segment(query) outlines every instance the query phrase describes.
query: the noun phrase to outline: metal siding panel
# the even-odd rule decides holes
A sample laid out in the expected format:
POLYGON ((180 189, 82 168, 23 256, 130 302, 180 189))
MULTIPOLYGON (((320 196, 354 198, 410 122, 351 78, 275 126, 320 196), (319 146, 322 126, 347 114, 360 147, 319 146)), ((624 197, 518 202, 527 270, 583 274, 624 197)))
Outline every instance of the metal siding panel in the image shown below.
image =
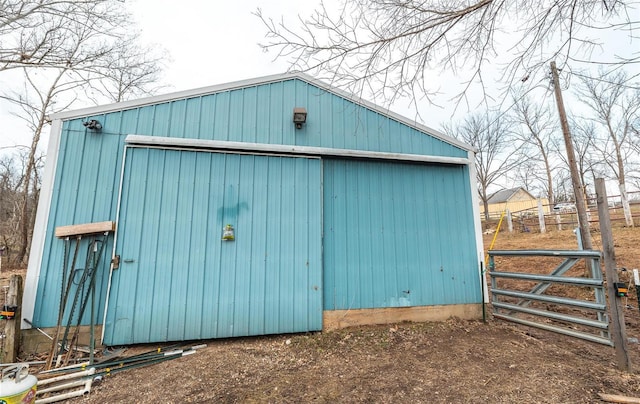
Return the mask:
POLYGON ((372 113, 374 112, 368 111, 366 118, 367 132, 366 134, 369 147, 372 150, 379 150, 380 144, 379 138, 382 133, 381 126, 382 122, 378 118, 377 114, 372 113))
POLYGON ((468 173, 465 168, 434 165, 418 165, 338 160, 325 160, 324 172, 325 180, 325 222, 324 263, 325 310, 474 303, 480 299, 471 208, 467 202, 471 196, 467 190, 468 173))
POLYGON ((200 100, 201 105, 199 119, 198 118, 199 131, 196 133, 191 133, 190 137, 201 139, 213 139, 217 137, 214 135, 216 118, 215 114, 216 110, 216 102, 217 98, 209 96, 210 97, 201 97, 200 100))
POLYGON ((222 249, 228 247, 220 241, 223 222, 223 217, 218 214, 218 207, 223 206, 224 186, 224 180, 226 159, 213 154, 206 153, 210 160, 209 185, 207 189, 209 195, 206 221, 209 229, 207 240, 208 252, 205 264, 205 282, 203 286, 203 324, 200 335, 216 336, 218 328, 221 288, 221 265, 222 249))
MULTIPOLYGON (((271 144, 293 144, 309 146, 347 148, 362 150, 441 155, 459 157, 467 157, 465 151, 373 111, 307 83, 296 79, 190 98, 186 100, 177 100, 140 108, 140 121, 134 131, 129 124, 127 131, 121 130, 120 134, 133 133, 172 137, 185 137, 216 140, 246 141, 271 144), (296 105, 306 107, 309 113, 307 123, 301 130, 296 130, 291 120, 292 110, 296 105)), ((109 113, 104 116, 107 121, 115 120, 119 113, 109 113)))
MULTIPOLYGON (((428 256, 424 247, 427 243, 426 238, 424 215, 409 216, 406 232, 408 236, 415 235, 408 250, 415 253, 416 264, 409 267, 407 275, 408 281, 412 283, 407 287, 410 292, 409 299, 413 301, 425 301, 430 282, 425 279, 426 275, 422 263, 428 261, 428 256), (426 286, 415 290, 413 283, 426 286)), ((407 198, 406 212, 419 212, 428 199, 424 192, 425 186, 418 176, 405 176, 404 192, 408 194, 414 194, 413 198, 407 198)))
POLYGON ((280 115, 283 120, 281 129, 282 133, 282 144, 295 144, 296 140, 296 130, 292 118, 293 112, 293 108, 301 106, 306 107, 306 100, 300 100, 296 99, 296 85, 295 81, 287 81, 273 85, 280 85, 283 87, 282 100, 279 110, 274 111, 275 113, 280 115))
POLYGON ((307 307, 307 329, 312 330, 322 330, 322 314, 323 310, 322 297, 322 276, 323 272, 322 249, 322 233, 323 235, 322 222, 323 213, 322 204, 322 196, 324 186, 322 182, 322 162, 319 160, 309 160, 306 179, 297 183, 298 187, 303 189, 307 194, 307 215, 306 219, 307 237, 307 242, 306 249, 308 254, 306 260, 307 282, 308 280, 306 297, 307 307), (319 182, 319 188, 315 188, 319 182), (306 189, 302 186, 306 184, 306 189))
POLYGON ((248 335, 251 321, 250 312, 253 299, 251 287, 251 276, 254 271, 260 271, 259 266, 254 267, 251 259, 253 248, 251 235, 253 232, 252 211, 255 206, 254 202, 255 166, 255 156, 233 156, 239 159, 239 169, 237 199, 236 203, 238 215, 232 224, 236 227, 236 232, 241 231, 243 236, 239 239, 240 233, 236 233, 236 240, 241 243, 234 242, 236 249, 236 257, 233 271, 235 278, 236 289, 234 294, 233 317, 234 335, 248 335))
MULTIPOLYGON (((160 215, 158 219, 159 225, 157 239, 152 236, 144 242, 149 243, 151 248, 155 248, 155 267, 150 275, 154 275, 152 308, 150 323, 150 335, 154 336, 159 341, 167 341, 169 332, 168 328, 169 322, 171 299, 172 273, 172 267, 174 263, 174 249, 177 236, 175 231, 177 216, 177 208, 179 196, 178 187, 178 177, 174 174, 179 172, 179 159, 174 152, 162 151, 164 155, 164 165, 162 171, 162 182, 155 197, 161 198, 160 215)), ((144 263, 140 262, 139 267, 141 270, 144 263)))
MULTIPOLYGON (((398 297, 399 289, 397 283, 396 260, 397 256, 396 247, 396 212, 398 208, 393 202, 394 195, 392 191, 394 180, 394 169, 393 165, 389 165, 383 174, 382 166, 377 167, 379 171, 376 176, 380 184, 380 192, 379 196, 381 200, 381 207, 385 221, 381 222, 382 232, 382 236, 379 240, 374 239, 373 241, 377 248, 382 248, 384 255, 382 261, 378 262, 374 268, 374 273, 376 273, 376 278, 384 280, 384 299, 381 305, 384 307, 396 306, 398 297)), ((347 167, 347 176, 351 168, 347 167)))
POLYGON ((291 318, 290 323, 290 329, 308 328, 308 299, 310 289, 308 271, 309 266, 308 257, 309 248, 308 219, 310 215, 308 208, 308 185, 308 172, 309 166, 305 160, 298 159, 293 161, 293 173, 294 178, 293 185, 290 189, 292 193, 289 199, 292 205, 290 213, 292 217, 290 225, 292 233, 293 242, 291 246, 290 266, 293 272, 288 275, 291 296, 293 303, 289 308, 291 318), (301 220, 297 218, 305 218, 301 220))
MULTIPOLYGON (((54 188, 54 196, 52 200, 50 212, 51 218, 47 232, 47 240, 44 247, 43 264, 46 270, 42 272, 39 280, 33 322, 39 326, 48 327, 55 326, 57 321, 62 277, 63 247, 62 242, 53 236, 55 227, 61 225, 74 223, 74 208, 76 201, 84 143, 76 138, 68 125, 63 129, 61 143, 61 152, 59 157, 54 188), (67 157, 67 151, 69 156, 76 156, 75 158, 67 157), (64 177, 66 182, 61 182, 64 177)), ((84 255, 81 255, 79 262, 84 262, 84 255)), ((84 253, 84 249, 80 250, 84 253)))
POLYGON ((269 143, 270 133, 273 130, 270 111, 272 101, 270 97, 271 91, 271 85, 267 86, 258 86, 256 92, 256 119, 255 123, 256 127, 253 141, 269 143))
POLYGON ((154 123, 155 110, 155 106, 149 106, 138 109, 138 118, 136 124, 135 133, 141 134, 145 134, 150 135, 154 133, 153 129, 154 123))
POLYGON ((296 107, 301 106, 306 108, 308 116, 321 117, 317 108, 316 109, 317 101, 314 97, 309 97, 309 87, 306 83, 296 80, 295 82, 295 88, 294 105, 292 105, 290 113, 288 110, 283 111, 285 118, 288 114, 293 130, 293 144, 301 146, 309 146, 317 143, 317 137, 314 133, 320 119, 308 119, 301 129, 296 129, 293 123, 293 108, 296 107))
POLYGON ((202 131, 202 120, 201 116, 202 116, 201 106, 202 102, 202 97, 195 98, 186 100, 184 124, 184 133, 183 137, 190 138, 199 138, 202 131))
MULTIPOLYGON (((96 184, 95 196, 93 202, 93 210, 92 221, 96 222, 112 220, 116 214, 116 204, 118 191, 117 182, 120 176, 121 160, 121 150, 117 136, 101 136, 101 144, 100 148, 101 154, 99 169, 95 180, 96 184)), ((102 323, 104 310, 104 303, 108 281, 110 266, 111 253, 113 249, 113 235, 107 239, 107 243, 104 249, 100 264, 100 272, 97 274, 95 290, 96 296, 95 302, 96 306, 94 324, 102 323)), ((90 313, 87 313, 86 319, 82 323, 88 323, 90 313)))
POLYGON ((268 136, 264 137, 260 137, 260 140, 264 140, 268 143, 273 144, 285 144, 284 139, 284 127, 286 120, 283 113, 284 95, 284 89, 282 85, 278 84, 273 84, 268 86, 270 90, 269 97, 263 101, 269 105, 269 125, 267 129, 268 136))
MULTIPOLYGON (((338 229, 339 232, 344 232, 345 237, 343 242, 346 248, 344 252, 346 260, 346 268, 350 269, 345 271, 345 283, 347 286, 347 292, 349 296, 353 296, 355 300, 359 300, 360 296, 360 282, 357 281, 360 276, 359 242, 359 238, 355 237, 349 237, 349 233, 344 229, 338 229)), ((345 211, 345 218, 342 226, 360 229, 358 210, 360 202, 361 190, 358 189, 358 182, 356 177, 346 175, 344 178, 344 188, 345 194, 353 194, 354 197, 344 197, 345 211)))
POLYGON ((257 87, 251 87, 244 90, 243 94, 242 123, 242 141, 249 142, 257 142, 257 128, 258 124, 257 115, 257 108, 258 102, 257 98, 258 94, 257 87))
POLYGON ((123 250, 123 257, 139 254, 135 259, 126 261, 114 275, 105 338, 106 344, 114 344, 223 337, 316 330, 322 327, 321 279, 320 162, 314 159, 257 156, 131 148, 125 176, 118 251, 123 250), (221 241, 222 226, 228 223, 236 227, 236 240, 232 242, 221 241), (140 233, 136 226, 147 226, 148 222, 155 223, 151 234, 140 233), (146 185, 145 194, 135 193, 146 185), (143 164, 145 152, 151 157, 143 164))
POLYGON ((265 301, 268 295, 266 288, 266 270, 268 227, 268 207, 266 203, 259 203, 269 194, 268 173, 270 159, 259 158, 254 160, 253 192, 251 202, 252 207, 250 220, 252 224, 250 261, 253 269, 250 276, 250 297, 251 301, 249 316, 251 320, 248 325, 248 335, 254 335, 264 334, 266 329, 265 324, 265 301))
POLYGON ((230 119, 230 92, 224 92, 213 96, 216 100, 215 104, 214 117, 215 115, 214 125, 213 138, 220 140, 230 140, 229 133, 229 129, 231 124, 230 119))
POLYGON ((149 134, 156 136, 172 136, 169 130, 171 111, 171 103, 164 103, 153 106, 154 112, 151 133, 149 134))
MULTIPOLYGON (((467 157, 465 151, 353 103, 346 99, 299 80, 287 80, 243 89, 239 89, 104 114, 97 117, 103 124, 103 132, 99 134, 88 133, 82 125, 83 118, 64 122, 59 157, 44 248, 33 320, 40 326, 53 326, 57 316, 52 307, 57 307, 59 295, 57 283, 62 257, 62 245, 53 238, 53 229, 57 226, 91 221, 115 219, 115 213, 124 135, 132 133, 160 136, 185 137, 218 140, 245 140, 276 144, 301 144, 320 147, 357 148, 365 150, 444 155, 467 157), (308 123, 304 129, 296 131, 291 120, 293 106, 306 106, 309 112, 308 123)), ((103 275, 98 285, 100 306, 102 311, 106 279, 103 275)), ((371 254, 388 254, 387 249, 375 250, 371 254)), ((378 296, 381 292, 372 286, 371 295, 378 296)))
POLYGON ((187 100, 179 100, 171 103, 171 110, 169 120, 169 132, 167 132, 171 134, 171 137, 175 137, 184 138, 185 136, 186 112, 186 108, 187 100))
POLYGON ((327 92, 321 92, 317 98, 319 101, 319 106, 318 115, 323 118, 319 120, 317 138, 319 143, 323 141, 326 147, 334 147, 333 142, 333 136, 326 135, 334 132, 335 117, 332 113, 333 103, 333 98, 327 92))
POLYGON ((368 182, 370 190, 369 197, 369 204, 371 211, 370 219, 372 223, 372 229, 370 241, 372 246, 371 273, 371 277, 372 283, 368 286, 372 289, 373 297, 372 307, 383 306, 387 295, 385 288, 386 282, 381 282, 375 278, 379 275, 376 265, 385 264, 385 250, 377 244, 377 240, 384 237, 385 227, 385 223, 391 224, 387 217, 385 217, 385 212, 383 208, 382 198, 379 197, 384 191, 381 185, 380 175, 382 175, 382 170, 380 166, 364 167, 362 182, 368 182), (374 181, 367 181, 370 175, 369 170, 373 170, 375 177, 374 181))
POLYGON ((344 148, 349 149, 354 149, 358 146, 356 141, 357 133, 357 127, 359 115, 355 105, 345 100, 341 100, 342 108, 343 112, 341 125, 342 123, 343 132, 336 135, 342 136, 344 144, 344 148))
MULTIPOLYGON (((324 233, 325 269, 324 273, 325 295, 324 299, 325 309, 348 306, 348 302, 343 300, 337 301, 338 297, 336 290, 338 285, 347 285, 345 266, 344 264, 347 260, 346 235, 348 225, 345 196, 348 192, 345 184, 344 169, 340 170, 340 165, 344 167, 345 161, 333 161, 329 163, 324 159, 325 168, 324 172, 325 182, 324 225, 325 229, 324 233), (333 270, 325 271, 329 267, 333 270)), ((347 298, 346 294, 342 292, 339 296, 343 299, 347 298)))
MULTIPOLYGON (((294 199, 295 189, 283 186, 281 189, 283 196, 281 200, 280 211, 280 235, 293 235, 293 244, 287 245, 280 245, 280 253, 279 284, 279 288, 281 296, 293 292, 293 276, 285 271, 285 268, 295 268, 294 256, 295 241, 295 230, 294 226, 295 208, 294 199)), ((281 330, 293 331, 293 307, 283 304, 279 304, 279 326, 281 330)), ((295 174, 295 167, 290 167, 281 159, 282 165, 281 177, 280 182, 282 183, 285 176, 295 174)))
POLYGON ((336 277, 339 272, 336 263, 337 236, 333 234, 333 223, 328 223, 327 218, 334 218, 336 214, 334 196, 336 185, 334 175, 336 162, 329 166, 326 165, 325 160, 323 160, 323 194, 324 202, 322 207, 323 211, 323 268, 334 268, 330 271, 323 270, 323 309, 334 309, 336 305, 334 297, 335 284, 337 283, 336 277), (332 251, 332 254, 327 254, 326 251, 332 251))
MULTIPOLYGON (((130 133, 137 132, 139 123, 141 119, 141 109, 122 111, 120 115, 113 114, 119 117, 119 121, 113 123, 113 127, 118 127, 118 133, 130 133)), ((108 127, 112 127, 112 123, 108 120, 112 119, 112 114, 104 115, 105 124, 108 127)))
MULTIPOLYGON (((266 269, 265 267, 267 298, 265 302, 265 332, 269 334, 276 333, 279 328, 279 301, 275 298, 280 295, 279 281, 280 255, 281 251, 279 238, 275 236, 271 237, 272 229, 276 230, 275 234, 281 234, 281 222, 277 220, 272 216, 268 217, 266 242, 267 246, 266 254, 266 269)), ((267 181, 270 190, 279 184, 282 174, 281 159, 269 159, 267 181)), ((278 219, 282 214, 281 204, 282 192, 268 192, 266 196, 267 200, 267 208, 269 212, 274 212, 275 218, 278 219)))
POLYGON ((308 323, 302 324, 296 324, 299 318, 308 321, 308 299, 310 288, 308 277, 308 269, 310 265, 308 261, 309 242, 308 225, 310 214, 308 207, 308 186, 298 188, 298 184, 308 184, 308 164, 303 160, 298 159, 294 161, 294 171, 293 175, 295 176, 293 191, 293 214, 295 218, 302 217, 306 220, 294 220, 292 224, 293 230, 292 261, 291 265, 293 269, 292 280, 292 288, 294 304, 290 308, 293 312, 292 328, 296 329, 300 327, 304 328, 308 328, 308 323))
MULTIPOLYGON (((117 296, 121 295, 128 296, 126 295, 137 296, 135 293, 137 279, 124 285, 114 285, 111 293, 117 296)), ((131 225, 130 238, 122 241, 129 243, 134 242, 140 243, 141 238, 142 217, 140 216, 136 226, 131 225)), ((144 193, 144 188, 139 188, 142 184, 129 181, 127 187, 123 188, 123 195, 128 195, 137 191, 142 190, 144 193)), ((128 328, 132 334, 135 323, 133 318, 133 313, 130 312, 128 317, 123 317, 120 321, 127 322, 126 328, 128 328)), ((128 165, 125 176, 131 177, 131 170, 140 170, 140 166, 128 165)), ((145 163, 144 159, 138 159, 137 164, 145 163)), ((112 322, 116 319, 111 318, 107 318, 107 322, 112 322)), ((122 257, 123 259, 128 261, 131 257, 122 257)))
POLYGON ((206 275, 210 253, 209 241, 211 236, 210 232, 213 225, 202 219, 209 216, 210 208, 209 199, 211 179, 211 155, 204 153, 197 153, 195 157, 194 175, 193 204, 191 212, 190 245, 190 263, 188 268, 187 287, 188 298, 185 306, 186 314, 185 335, 203 335, 203 325, 210 316, 210 311, 206 311, 204 307, 212 307, 211 302, 205 287, 206 275))
MULTIPOLYGON (((217 336, 222 337, 228 337, 233 336, 234 318, 234 297, 236 293, 235 274, 234 268, 236 264, 237 250, 237 242, 225 242, 222 246, 220 269, 220 282, 218 312, 218 323, 217 336)), ((226 224, 234 224, 237 218, 239 177, 239 169, 240 159, 234 156, 225 155, 225 164, 222 176, 224 183, 220 185, 223 193, 222 199, 223 203, 217 214, 222 224, 221 228, 226 224)))
MULTIPOLYGON (((191 262, 193 256, 192 235, 194 207, 194 198, 177 197, 175 231, 176 236, 173 247, 171 271, 171 283, 167 286, 170 290, 169 319, 167 340, 179 340, 185 337, 186 323, 198 321, 197 313, 186 312, 186 308, 193 296, 188 288, 189 279, 199 270, 192 267, 191 262)), ((195 174, 196 152, 184 152, 180 153, 178 175, 179 180, 178 187, 178 195, 195 195, 195 174)), ((199 219, 203 214, 196 214, 199 219)))
POLYGON ((244 117, 243 114, 244 92, 247 90, 239 90, 235 91, 231 91, 229 95, 229 119, 228 123, 229 129, 227 141, 243 141, 243 121, 244 117))

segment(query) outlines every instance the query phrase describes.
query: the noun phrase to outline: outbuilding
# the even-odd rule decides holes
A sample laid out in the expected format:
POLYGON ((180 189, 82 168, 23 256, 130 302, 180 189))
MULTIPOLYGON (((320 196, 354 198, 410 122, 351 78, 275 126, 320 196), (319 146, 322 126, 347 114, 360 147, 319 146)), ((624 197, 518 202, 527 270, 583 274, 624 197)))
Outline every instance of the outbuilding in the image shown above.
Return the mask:
MULTIPOLYGON (((512 213, 521 214, 524 212, 536 212, 538 207, 538 203, 542 204, 543 209, 543 213, 550 213, 549 203, 547 198, 536 198, 528 191, 521 187, 507 189, 503 189, 492 194, 488 199, 488 211, 490 216, 498 217, 508 210, 512 213)), ((480 207, 481 215, 484 216, 484 206, 481 202, 480 207)))
MULTIPOLYGON (((95 264, 95 309, 85 310, 80 323, 102 325, 103 344, 114 345, 314 331, 360 324, 481 317, 484 282, 481 275, 482 244, 472 147, 303 74, 284 74, 73 111, 54 115, 23 300, 23 328, 57 326, 65 281, 61 268, 75 250, 65 247, 71 225, 112 223, 114 231, 105 233, 102 257, 95 264)), ((99 244, 88 250, 89 241, 79 240, 79 255, 69 278, 70 292, 91 263, 99 244)), ((67 306, 65 316, 78 314, 67 306)))

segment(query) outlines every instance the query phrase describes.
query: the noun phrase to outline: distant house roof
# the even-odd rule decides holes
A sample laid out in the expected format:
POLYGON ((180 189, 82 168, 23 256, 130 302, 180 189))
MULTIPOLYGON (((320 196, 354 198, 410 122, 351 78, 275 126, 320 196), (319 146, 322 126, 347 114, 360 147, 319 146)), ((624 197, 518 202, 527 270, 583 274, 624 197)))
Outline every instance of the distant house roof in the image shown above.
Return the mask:
POLYGON ((536 198, 528 192, 528 191, 521 187, 517 187, 510 189, 505 189, 496 192, 489 197, 488 202, 489 204, 502 203, 508 202, 518 191, 522 190, 531 197, 532 200, 536 198))

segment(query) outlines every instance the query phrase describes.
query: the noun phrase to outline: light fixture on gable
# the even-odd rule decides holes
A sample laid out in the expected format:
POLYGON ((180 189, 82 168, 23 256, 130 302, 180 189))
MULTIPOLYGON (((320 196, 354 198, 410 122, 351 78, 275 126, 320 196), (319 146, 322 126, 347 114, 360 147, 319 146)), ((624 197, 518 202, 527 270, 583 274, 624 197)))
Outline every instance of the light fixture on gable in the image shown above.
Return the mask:
POLYGON ((98 121, 94 119, 83 122, 83 126, 84 126, 88 129, 93 131, 98 132, 102 129, 102 126, 99 121, 98 121))
POLYGON ((295 107, 293 111, 293 122, 295 123, 296 129, 301 129, 303 124, 306 122, 307 112, 305 108, 303 107, 295 107))

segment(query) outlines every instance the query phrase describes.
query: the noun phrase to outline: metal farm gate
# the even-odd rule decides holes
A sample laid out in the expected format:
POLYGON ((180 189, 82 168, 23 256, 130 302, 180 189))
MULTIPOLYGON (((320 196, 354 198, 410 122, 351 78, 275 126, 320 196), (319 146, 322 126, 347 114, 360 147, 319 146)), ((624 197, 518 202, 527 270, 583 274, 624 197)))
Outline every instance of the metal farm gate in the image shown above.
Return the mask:
POLYGON ((491 289, 493 317, 570 336, 606 345, 613 346, 608 324, 606 293, 600 265, 601 253, 596 251, 542 250, 500 251, 489 251, 489 273, 491 280, 491 289), (498 271, 495 257, 512 257, 522 259, 527 258, 556 257, 563 260, 547 276, 535 273, 498 271), (579 275, 567 276, 568 272, 583 260, 586 269, 579 275), (567 298, 566 293, 570 289, 574 292, 567 298), (558 285, 570 286, 571 288, 556 287, 558 285))

